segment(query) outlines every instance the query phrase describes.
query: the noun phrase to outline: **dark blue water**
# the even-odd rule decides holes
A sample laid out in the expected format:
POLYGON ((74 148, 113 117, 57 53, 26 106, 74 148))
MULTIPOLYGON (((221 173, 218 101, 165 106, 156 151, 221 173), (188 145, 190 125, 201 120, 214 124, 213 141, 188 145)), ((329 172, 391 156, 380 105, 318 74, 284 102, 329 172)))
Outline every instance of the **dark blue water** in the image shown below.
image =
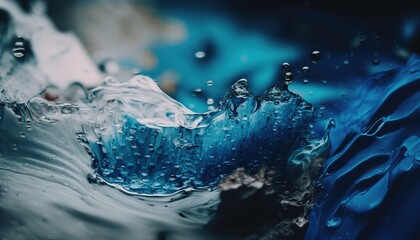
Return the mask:
MULTIPOLYGON (((315 190, 315 205, 311 214, 306 239, 395 239, 414 239, 419 232, 416 227, 420 221, 420 209, 417 201, 420 196, 419 180, 420 148, 419 128, 420 80, 420 58, 414 54, 404 66, 378 73, 367 79, 356 90, 357 95, 348 98, 341 107, 344 111, 334 118, 337 127, 331 131, 332 154, 325 163, 315 190)), ((212 188, 223 178, 240 166, 253 174, 264 166, 271 166, 280 177, 286 169, 286 165, 292 163, 303 149, 298 149, 309 142, 308 125, 314 122, 312 106, 283 87, 272 87, 260 98, 250 94, 246 80, 239 80, 227 94, 220 109, 203 115, 197 115, 193 118, 194 128, 177 127, 154 129, 139 123, 134 118, 126 116, 120 131, 116 130, 99 144, 91 141, 90 145, 95 155, 94 168, 98 174, 111 183, 120 185, 128 191, 145 194, 161 193, 165 194, 175 192, 186 187, 201 188, 212 188), (131 145, 126 147, 127 138, 131 145), (102 144, 106 150, 101 149, 102 144)))
POLYGON ((367 79, 359 89, 358 94, 347 102, 345 109, 340 116, 336 117, 337 127, 331 131, 331 138, 333 153, 326 162, 315 193, 316 199, 316 204, 311 214, 309 228, 305 239, 415 239, 419 236, 420 208, 418 201, 420 197, 420 107, 420 58, 414 54, 405 65, 386 72, 379 73, 367 79))
POLYGON ((420 172, 420 118, 420 58, 414 54, 403 66, 390 56, 371 63, 372 56, 366 53, 356 54, 357 49, 365 43, 366 36, 358 33, 351 42, 351 53, 341 56, 336 48, 314 54, 313 45, 273 42, 259 34, 252 34, 231 24, 224 17, 208 15, 205 22, 196 21, 190 14, 180 13, 187 21, 191 35, 181 46, 154 49, 161 62, 154 70, 142 72, 157 77, 172 66, 184 79, 175 95, 181 103, 166 95, 151 78, 138 75, 130 80, 108 78, 103 84, 98 70, 74 36, 59 33, 41 12, 30 13, 21 9, 11 1, 0 1, 0 44, 0 234, 1 238, 113 239, 123 237, 129 239, 161 239, 234 238, 238 236, 218 235, 204 228, 210 222, 228 223, 228 227, 238 225, 253 234, 259 229, 272 239, 296 227, 306 239, 417 239, 420 222, 420 172), (262 193, 270 192, 272 206, 263 201, 246 201, 262 193), (287 61, 292 61, 294 80, 280 68, 287 61), (291 227, 280 225, 291 211, 291 227), (264 219, 258 212, 275 214, 271 222, 264 219), (235 215, 223 220, 224 213, 235 215), (377 73, 368 78, 366 71, 377 73))

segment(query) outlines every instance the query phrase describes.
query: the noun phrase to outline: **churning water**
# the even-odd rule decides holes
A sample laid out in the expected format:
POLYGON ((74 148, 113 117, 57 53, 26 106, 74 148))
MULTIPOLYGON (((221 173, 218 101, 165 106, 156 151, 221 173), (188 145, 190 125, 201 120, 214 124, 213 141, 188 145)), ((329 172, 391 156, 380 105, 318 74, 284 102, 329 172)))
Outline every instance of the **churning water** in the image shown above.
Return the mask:
MULTIPOLYGON (((322 176, 315 189, 316 203, 310 217, 306 239, 335 238, 338 234, 345 238, 372 238, 393 235, 409 238, 417 234, 418 217, 410 217, 410 210, 396 211, 399 205, 412 206, 418 213, 420 148, 418 121, 420 116, 419 107, 420 59, 415 55, 403 66, 373 76, 359 87, 358 95, 344 104, 342 114, 329 121, 321 139, 317 139, 309 127, 317 121, 315 107, 287 88, 294 78, 287 69, 283 73, 283 82, 274 85, 257 97, 249 90, 247 79, 240 79, 230 87, 218 108, 204 113, 195 113, 164 93, 150 77, 138 75, 124 83, 110 77, 98 87, 88 90, 90 86, 98 85, 100 77, 74 37, 56 32, 42 14, 23 14, 13 4, 2 3, 0 10, 1 55, 0 84, 0 236, 5 239, 113 239, 117 238, 132 239, 232 239, 236 236, 219 234, 204 227, 216 217, 222 190, 238 188, 235 184, 249 184, 256 189, 263 188, 264 180, 255 180, 262 171, 270 171, 274 190, 290 206, 304 205, 305 211, 292 222, 300 227, 306 224, 313 201, 302 202, 305 194, 312 195, 314 180, 322 176), (385 227, 398 224, 399 229, 385 227), (75 79, 79 79, 80 83, 72 83, 75 79), (397 219, 406 219, 404 224, 397 219)), ((313 62, 321 61, 320 51, 315 51, 310 55, 313 62)))

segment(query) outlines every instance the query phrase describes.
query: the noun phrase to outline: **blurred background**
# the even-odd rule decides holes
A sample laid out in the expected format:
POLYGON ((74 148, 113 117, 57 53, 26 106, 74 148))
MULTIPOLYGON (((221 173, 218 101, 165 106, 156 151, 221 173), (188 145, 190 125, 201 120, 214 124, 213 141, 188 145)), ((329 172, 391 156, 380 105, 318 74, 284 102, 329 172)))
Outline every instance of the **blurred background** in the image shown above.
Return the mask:
MULTIPOLYGON (((164 91, 194 111, 202 112, 216 108, 232 83, 241 78, 249 79, 251 91, 260 96, 272 83, 281 81, 281 64, 287 62, 292 66, 293 80, 290 89, 302 95, 305 99, 327 111, 321 117, 328 118, 340 110, 335 108, 368 76, 376 72, 393 68, 403 62, 412 54, 420 52, 420 11, 415 1, 381 2, 333 1, 283 1, 276 3, 267 0, 253 1, 199 1, 183 0, 171 1, 101 0, 83 1, 47 0, 48 13, 59 30, 76 33, 103 74, 114 76, 120 81, 127 81, 135 74, 150 75, 164 91), (320 51, 320 61, 313 61, 310 54, 314 51, 320 51)), ((31 0, 19 0, 21 6, 31 5, 31 0)))

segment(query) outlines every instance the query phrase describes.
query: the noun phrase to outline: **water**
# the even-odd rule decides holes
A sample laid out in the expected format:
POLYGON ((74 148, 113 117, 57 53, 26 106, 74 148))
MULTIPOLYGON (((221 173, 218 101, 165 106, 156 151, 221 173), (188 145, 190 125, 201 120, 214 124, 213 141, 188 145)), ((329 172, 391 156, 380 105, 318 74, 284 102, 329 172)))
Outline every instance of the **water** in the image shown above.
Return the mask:
POLYGON ((316 196, 318 202, 311 214, 310 223, 306 239, 333 238, 341 237, 347 239, 416 239, 419 233, 417 227, 420 221, 419 215, 414 213, 420 212, 420 208, 417 200, 420 196, 419 182, 420 170, 419 162, 416 156, 420 151, 420 134, 418 123, 420 115, 419 106, 420 94, 418 90, 420 85, 420 57, 412 56, 405 65, 387 72, 377 74, 366 80, 359 89, 358 94, 347 105, 348 110, 343 111, 341 115, 336 118, 337 128, 331 131, 331 138, 333 154, 326 162, 316 196))
POLYGON ((17 114, 12 110, 23 109, 32 111, 37 108, 21 106, 1 106, 1 129, 0 142, 2 146, 0 154, 1 169, 0 180, 1 198, 1 236, 11 238, 24 238, 28 237, 40 239, 48 238, 55 239, 86 239, 90 238, 113 239, 117 236, 123 236, 127 239, 137 239, 140 232, 144 239, 154 239, 159 235, 169 236, 173 239, 195 238, 193 236, 207 236, 211 239, 217 237, 205 231, 202 227, 210 218, 213 207, 219 202, 217 192, 196 192, 186 191, 175 196, 152 198, 131 197, 113 188, 105 187, 99 179, 89 180, 88 176, 92 174, 92 159, 77 138, 76 133, 81 131, 81 125, 77 126, 73 117, 77 112, 69 113, 57 110, 68 109, 68 105, 44 105, 46 100, 35 99, 39 101, 33 101, 26 106, 44 106, 52 115, 39 118, 36 114, 31 115, 17 114), (18 116, 34 116, 32 120, 20 121, 18 116))
MULTIPOLYGON (((121 185, 125 190, 146 194, 162 194, 173 193, 188 187, 212 189, 223 178, 239 167, 244 167, 251 173, 255 173, 264 166, 271 166, 280 174, 289 155, 298 148, 307 144, 309 136, 306 126, 313 121, 314 108, 297 95, 277 85, 269 89, 260 97, 256 97, 249 91, 247 80, 241 79, 233 85, 218 109, 202 114, 195 113, 170 98, 159 89, 153 80, 143 76, 138 76, 125 83, 109 83, 92 91, 93 97, 99 106, 92 110, 91 126, 85 123, 84 127, 86 136, 84 140, 95 159, 93 165, 96 172, 109 182, 121 185)), ((83 114, 86 118, 90 109, 86 109, 83 114)))
MULTIPOLYGON (((37 16, 21 15, 18 8, 9 3, 1 3, 13 20, 8 27, 2 22, 6 33, 12 36, 16 34, 10 25, 30 20, 36 25, 25 30, 33 33, 33 37, 25 37, 26 43, 21 39, 10 48, 5 47, 1 57, 2 67, 0 116, 1 208, 1 238, 42 238, 87 239, 91 238, 112 239, 120 235, 127 239, 137 239, 140 233, 143 239, 231 238, 236 236, 220 235, 203 227, 214 217, 220 199, 219 182, 238 168, 244 168, 247 174, 256 174, 265 166, 276 172, 277 181, 289 180, 296 186, 301 181, 286 174, 288 167, 303 176, 307 168, 307 156, 327 152, 329 148, 316 148, 326 144, 325 139, 318 142, 308 133, 306 126, 313 121, 314 108, 298 95, 291 92, 281 83, 270 88, 260 97, 252 94, 245 79, 241 79, 230 88, 220 106, 209 112, 195 113, 161 91, 152 79, 139 75, 124 83, 110 77, 99 87, 87 90, 95 81, 97 70, 92 64, 66 65, 75 58, 83 62, 86 55, 72 36, 64 36, 53 30, 46 19, 34 20, 37 16), (295 150, 305 154, 297 155, 289 167, 288 158, 295 150), (59 44, 49 46, 48 52, 42 51, 52 40, 60 38, 59 44), (30 44, 33 54, 21 56, 15 53, 24 53, 30 44), (79 79, 79 83, 71 83, 69 79, 79 79), (63 52, 61 44, 66 45, 67 50, 63 52)), ((214 85, 210 80, 208 86, 214 85)))
MULTIPOLYGON (((403 66, 371 77, 358 87, 358 96, 341 104, 342 113, 324 121, 322 116, 329 107, 313 105, 291 90, 293 75, 290 64, 282 64, 282 79, 259 96, 254 95, 248 86, 253 80, 240 79, 229 87, 219 106, 210 96, 213 110, 202 113, 196 113, 165 94, 150 77, 138 75, 130 80, 109 78, 102 84, 98 84, 98 71, 74 37, 56 32, 42 15, 23 14, 13 4, 0 2, 1 12, 0 30, 3 35, 1 47, 0 151, 0 237, 5 238, 70 239, 113 239, 121 237, 125 239, 189 239, 244 239, 243 235, 220 234, 217 230, 227 226, 253 229, 247 234, 255 238, 280 236, 288 230, 298 229, 301 237, 309 223, 306 239, 334 239, 338 236, 349 239, 390 237, 408 239, 418 235, 416 227, 420 221, 411 212, 418 212, 419 131, 416 124, 419 118, 419 57, 414 56, 403 66), (26 27, 27 36, 16 41, 14 24, 26 27), (315 181, 320 176, 315 191, 315 203, 312 198, 315 181), (316 123, 326 128, 314 129, 316 123), (259 227, 266 230, 261 237, 259 227), (265 222, 269 215, 274 222, 265 222), (71 83, 78 78, 80 83, 71 83)), ((210 51, 197 51, 202 61, 211 56, 210 51)), ((320 62, 320 52, 311 55, 311 61, 320 62)), ((205 84, 210 88, 214 82, 209 81, 205 84)), ((205 94, 201 89, 196 94, 205 94)))
POLYGON ((314 63, 318 63, 321 59, 321 55, 320 51, 313 51, 310 56, 311 61, 314 63))
MULTIPOLYGON (((205 234, 201 227, 210 220, 218 202, 218 191, 208 191, 216 188, 219 181, 239 167, 244 167, 251 175, 266 165, 277 171, 276 176, 281 177, 287 166, 287 156, 304 146, 309 152, 297 151, 304 156, 295 157, 292 166, 300 166, 316 148, 308 145, 306 126, 313 120, 313 107, 285 87, 273 86, 262 97, 255 97, 248 89, 246 80, 242 79, 232 86, 220 109, 202 114, 194 113, 169 97, 160 90, 152 79, 142 76, 138 76, 129 81, 120 83, 110 80, 103 85, 87 93, 81 85, 72 86, 68 91, 80 88, 80 99, 73 103, 54 103, 37 96, 23 103, 3 102, 1 110, 2 178, 3 206, 9 206, 2 209, 6 220, 4 236, 24 236, 28 234, 41 238, 87 238, 96 231, 104 233, 93 235, 104 239, 124 234, 126 238, 133 238, 138 229, 138 224, 144 222, 142 232, 151 238, 162 231, 167 232, 175 239, 205 234), (39 221, 48 226, 52 225, 61 231, 44 231, 42 227, 22 219, 23 216, 31 221, 39 221), (65 226, 75 220, 83 221, 89 228, 77 227, 66 230, 65 226), (115 189, 100 187, 105 183, 127 193, 146 198, 126 196, 115 189), (23 205, 18 212, 9 212, 17 205, 23 205), (64 225, 53 223, 55 218, 60 218, 64 225), (109 206, 120 206, 109 213, 109 206), (53 208, 52 213, 44 210, 53 208), (30 198, 34 205, 27 203, 30 198), (102 228, 113 228, 106 231, 102 228)), ((315 147, 324 144, 313 142, 315 147)))

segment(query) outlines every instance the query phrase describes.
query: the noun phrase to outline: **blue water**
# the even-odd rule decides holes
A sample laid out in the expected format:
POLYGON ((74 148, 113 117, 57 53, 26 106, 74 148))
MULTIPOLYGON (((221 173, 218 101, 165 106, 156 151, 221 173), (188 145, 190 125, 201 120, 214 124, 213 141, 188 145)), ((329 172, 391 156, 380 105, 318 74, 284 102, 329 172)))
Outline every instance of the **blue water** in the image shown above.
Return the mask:
MULTIPOLYGON (((345 110, 335 120, 337 126, 331 133, 332 154, 325 164, 315 191, 316 204, 310 216, 310 223, 306 239, 333 239, 340 237, 349 239, 394 238, 412 239, 418 232, 415 227, 419 222, 418 215, 413 216, 412 211, 419 212, 417 201, 419 190, 417 186, 420 156, 420 144, 418 124, 419 116, 419 57, 413 55, 404 66, 377 74, 367 79, 358 89, 355 97, 347 99, 345 110), (399 210, 404 205, 413 206, 409 211, 407 207, 399 210)), ((312 106, 285 88, 273 86, 261 97, 256 97, 250 93, 245 80, 241 80, 234 84, 224 98, 221 108, 205 114, 193 114, 190 120, 185 122, 187 127, 172 127, 158 128, 148 127, 128 115, 124 115, 121 125, 99 143, 92 141, 88 142, 95 156, 94 169, 107 181, 121 186, 128 191, 147 194, 175 192, 186 187, 201 188, 212 188, 224 177, 240 166, 253 173, 264 166, 271 166, 281 177, 291 155, 295 156, 309 140, 308 130, 314 114, 312 106)))
POLYGON ((306 239, 391 239, 415 239, 419 236, 420 208, 418 201, 420 197, 420 131, 419 127, 420 113, 420 58, 414 54, 405 65, 387 72, 379 73, 367 79, 359 89, 357 94, 353 99, 349 99, 346 109, 340 116, 336 117, 337 127, 331 131, 332 154, 326 162, 315 193, 316 199, 316 204, 311 214, 306 239))
MULTIPOLYGON (((139 75, 123 83, 109 76, 104 83, 89 91, 86 86, 98 86, 97 70, 75 40, 56 31, 43 15, 24 13, 11 2, 0 2, 1 32, 4 36, 0 51, 0 173, 0 238, 114 239, 118 237, 154 239, 169 236, 174 239, 221 238, 231 239, 236 236, 218 235, 202 227, 212 221, 223 193, 240 185, 235 182, 235 173, 243 173, 241 181, 252 179, 251 196, 269 180, 254 177, 267 169, 274 177, 273 187, 277 201, 299 211, 293 220, 296 226, 306 226, 310 212, 306 239, 416 239, 420 222, 420 172, 419 106, 420 102, 420 58, 414 55, 402 66, 378 73, 362 81, 353 81, 341 87, 339 79, 333 84, 320 83, 300 84, 296 80, 287 86, 277 78, 280 63, 294 59, 312 51, 302 50, 301 46, 275 44, 258 35, 254 38, 226 24, 224 19, 208 21, 205 28, 201 22, 190 21, 190 25, 216 37, 205 44, 206 40, 194 35, 181 48, 156 50, 163 62, 150 75, 157 75, 168 65, 173 65, 188 78, 178 95, 180 103, 165 94, 151 78, 139 75), (189 58, 185 61, 160 55, 180 55, 192 47, 207 53, 204 58, 189 58), (209 80, 214 80, 214 85, 197 95, 190 93, 209 80), (15 25, 22 26, 25 40, 13 37, 18 34, 15 25), (240 50, 229 56, 227 49, 235 45, 240 50), (239 78, 250 66, 249 80, 239 78), (196 113, 182 104, 196 103, 196 113), (205 98, 214 96, 215 103, 204 103, 205 98), (75 80, 83 83, 62 86, 75 80), (247 46, 261 46, 257 52, 247 46), (218 97, 227 91, 219 105, 218 97), (200 77, 199 84, 194 85, 196 76, 200 77), (251 88, 263 94, 252 94, 251 88), (232 185, 225 179, 233 179, 232 185), (322 103, 331 103, 326 108, 322 103), (228 59, 225 65, 221 59, 228 59)), ((350 69, 340 72, 325 72, 336 78, 355 80, 350 69)), ((338 61, 321 52, 320 69, 331 69, 322 61, 338 61)), ((262 228, 269 234, 278 231, 276 222, 262 228)), ((392 68, 383 64, 369 68, 373 71, 392 68)), ((246 219, 251 211, 242 211, 235 218, 246 219)), ((266 207, 251 204, 243 209, 257 209, 266 207)), ((237 199, 246 201, 248 192, 237 199)))
MULTIPOLYGON (((107 181, 121 185, 128 191, 146 194, 164 194, 173 193, 187 187, 213 189, 225 177, 238 168, 245 168, 248 173, 254 174, 263 167, 269 167, 276 171, 278 175, 282 175, 289 156, 297 149, 306 145, 311 138, 308 129, 314 118, 314 108, 299 96, 289 91, 286 86, 275 85, 270 88, 260 97, 255 96, 249 91, 247 80, 241 79, 231 87, 220 108, 203 114, 174 112, 169 109, 163 109, 164 119, 154 116, 154 123, 152 127, 146 117, 117 109, 125 109, 130 106, 127 100, 128 96, 121 97, 122 101, 112 112, 113 126, 106 124, 100 127, 108 128, 105 133, 99 132, 87 140, 94 157, 93 167, 97 173, 107 181), (172 120, 171 127, 158 121, 172 120)), ((132 87, 132 94, 142 94, 135 87, 137 78, 123 84, 109 84, 107 88, 119 88, 121 93, 127 93, 127 88, 132 87)), ((153 109, 140 109, 140 111, 154 111, 161 108, 164 103, 156 101, 153 109)), ((107 94, 107 89, 99 88, 93 91, 95 95, 107 94)), ((141 100, 133 97, 133 101, 141 100)), ((149 80, 149 84, 156 84, 149 80)))

